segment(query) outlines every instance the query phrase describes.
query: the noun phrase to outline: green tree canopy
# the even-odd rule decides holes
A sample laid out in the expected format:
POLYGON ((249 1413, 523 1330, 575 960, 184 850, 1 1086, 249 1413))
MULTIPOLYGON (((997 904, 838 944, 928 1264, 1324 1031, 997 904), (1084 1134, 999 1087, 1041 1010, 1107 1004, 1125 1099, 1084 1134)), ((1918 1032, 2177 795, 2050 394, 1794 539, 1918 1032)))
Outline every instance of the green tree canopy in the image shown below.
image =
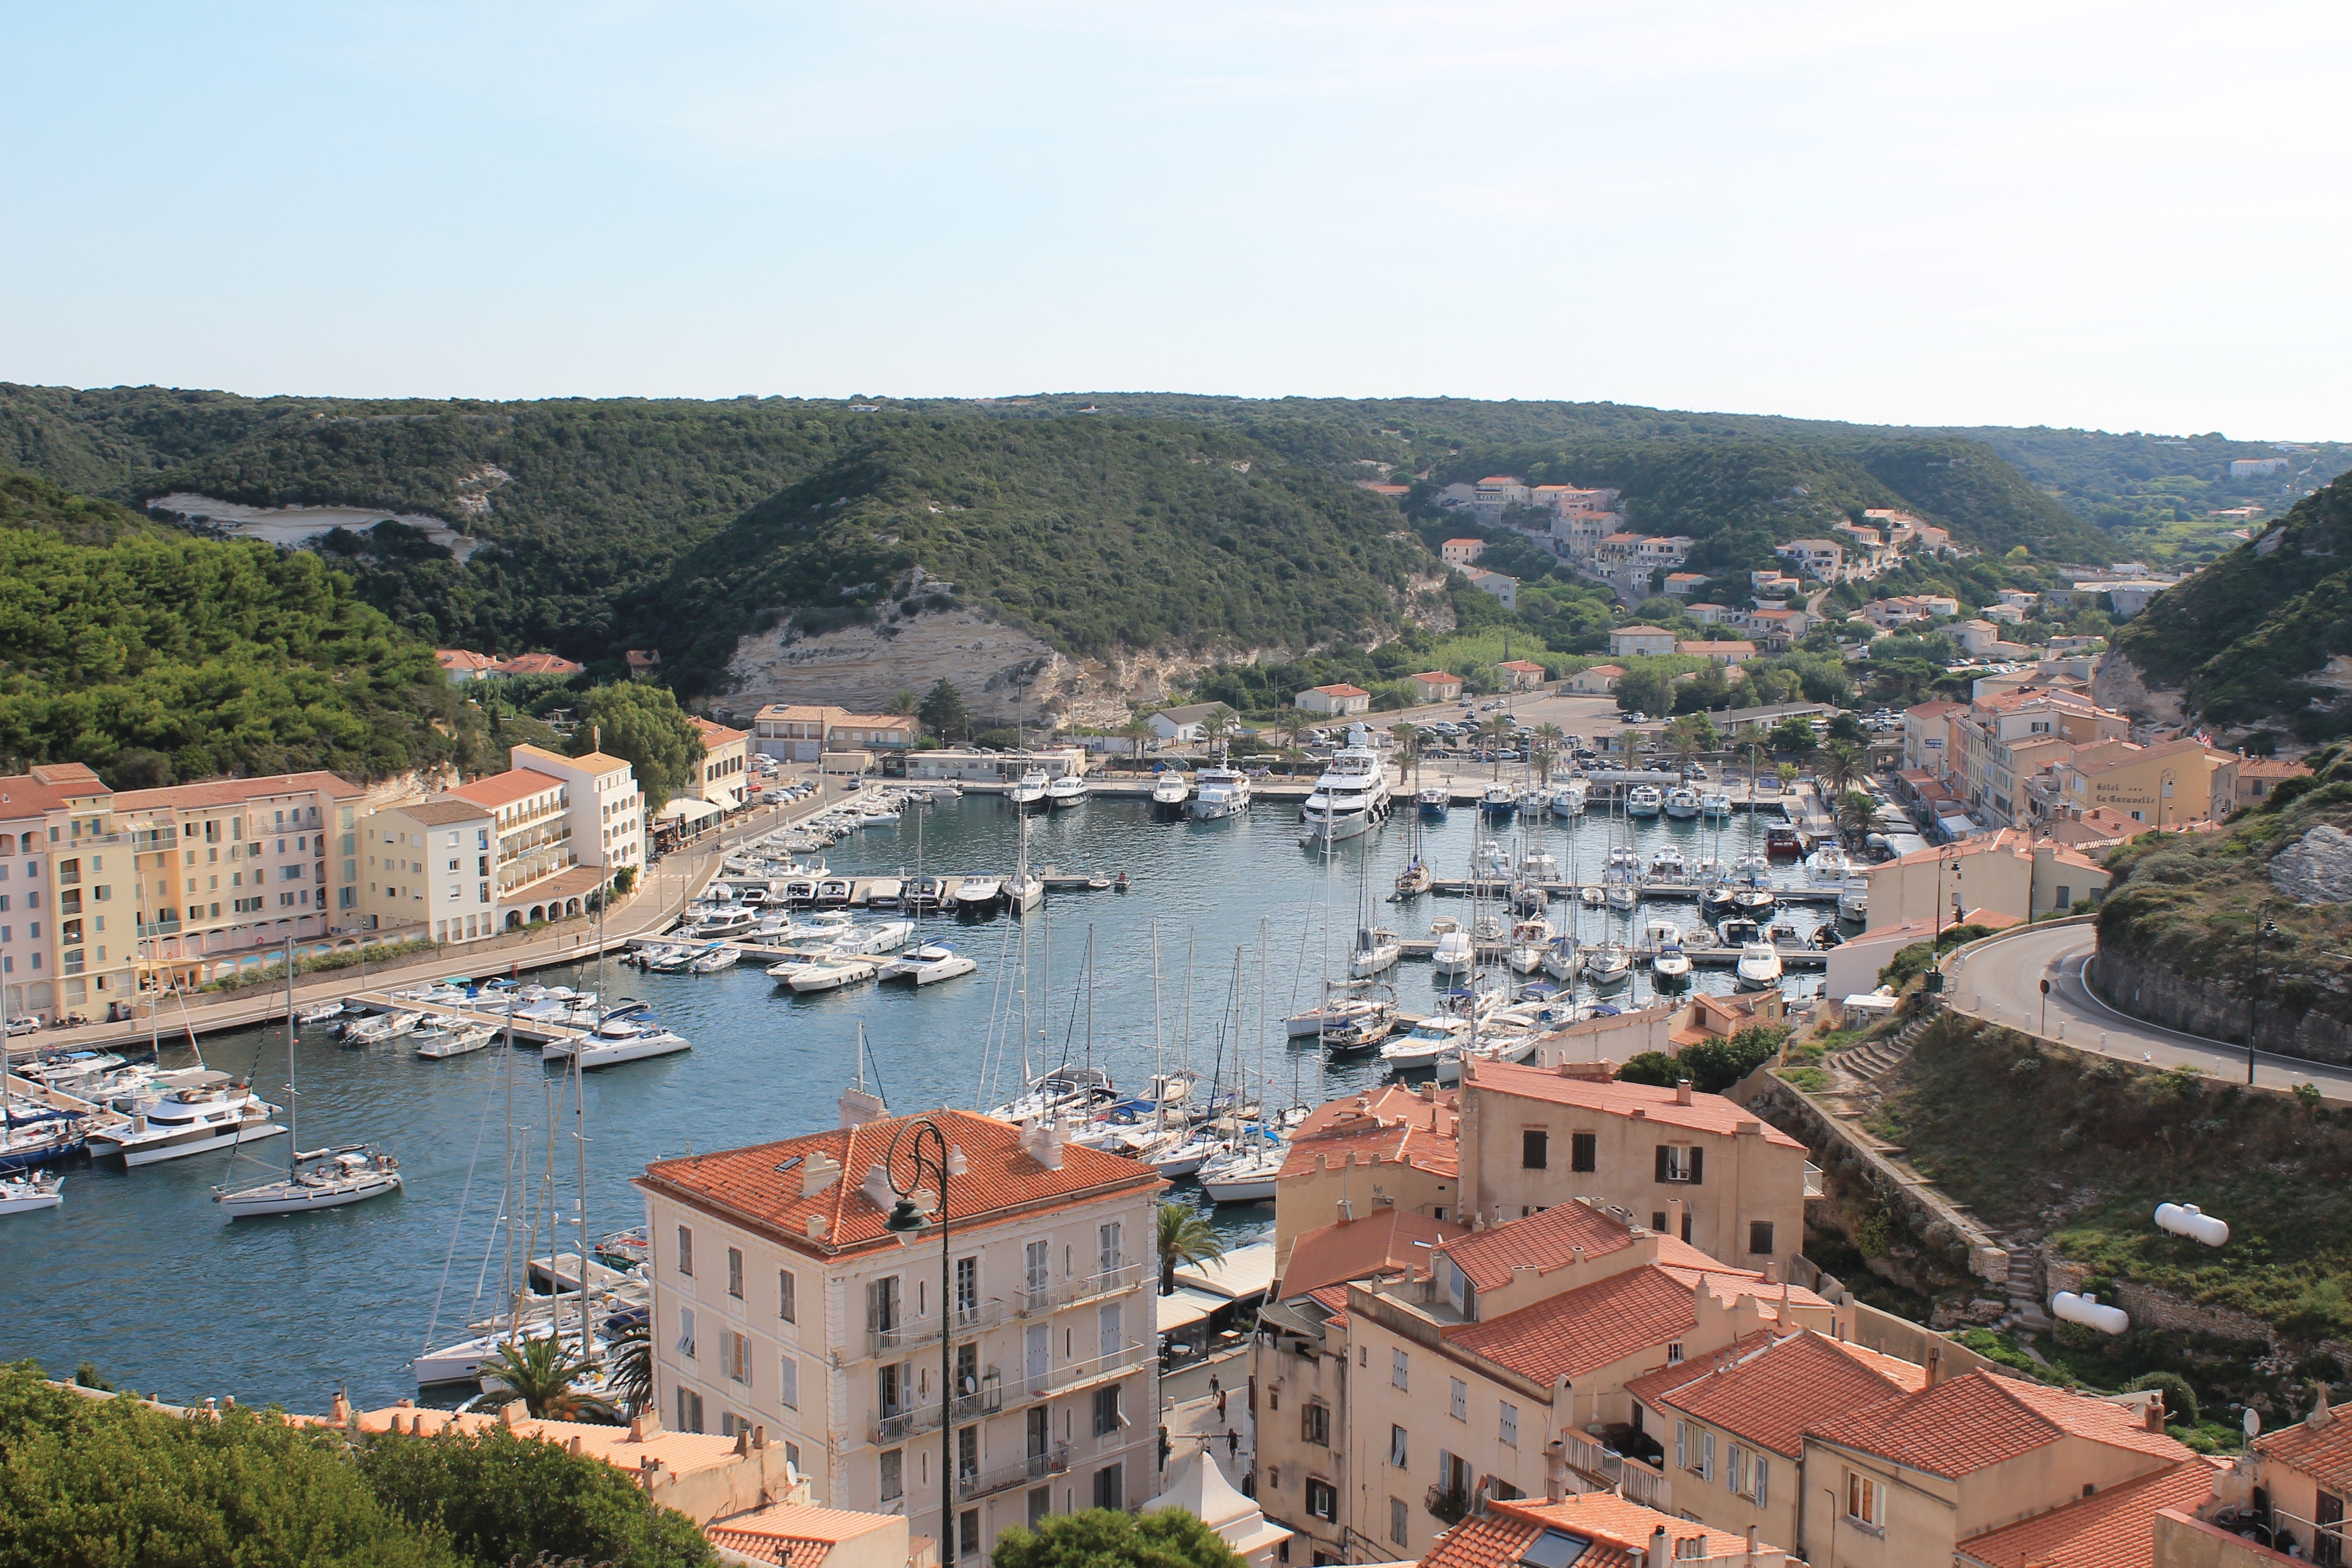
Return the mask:
POLYGON ((942 676, 921 701, 918 709, 918 715, 927 732, 943 741, 957 739, 969 735, 970 717, 961 692, 951 681, 942 676))
POLYGON ((992 1558, 994 1568, 1244 1568, 1244 1561, 1195 1515, 1181 1509, 1166 1509, 1138 1516, 1116 1510, 1092 1509, 1071 1514, 1049 1516, 1034 1530, 1014 1526, 1001 1532, 992 1558))
POLYGON ((667 689, 633 680, 599 688, 583 694, 579 703, 580 727, 572 738, 572 754, 583 755, 595 749, 630 763, 646 800, 649 815, 679 790, 698 778, 706 749, 700 735, 667 689))

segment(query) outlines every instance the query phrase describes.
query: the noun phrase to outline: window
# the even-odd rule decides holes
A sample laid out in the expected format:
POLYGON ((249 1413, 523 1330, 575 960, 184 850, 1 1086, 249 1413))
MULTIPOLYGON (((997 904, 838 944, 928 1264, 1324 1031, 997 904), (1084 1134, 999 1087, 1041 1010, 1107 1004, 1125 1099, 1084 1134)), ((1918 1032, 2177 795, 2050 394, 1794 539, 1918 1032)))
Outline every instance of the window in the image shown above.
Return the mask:
POLYGON ((970 1510, 961 1513, 959 1517, 957 1556, 960 1560, 979 1556, 981 1550, 981 1515, 978 1510, 970 1510))
POLYGON ((698 1434, 703 1428, 703 1400, 698 1393, 681 1386, 677 1392, 678 1430, 698 1434))
POLYGON ((1391 1498, 1390 1511, 1390 1538, 1392 1543, 1401 1546, 1405 1545, 1408 1540, 1409 1514, 1406 1505, 1402 1500, 1391 1498))
POLYGON ((1703 1150, 1692 1146, 1675 1144, 1661 1144, 1656 1147, 1655 1180, 1660 1183, 1701 1184, 1703 1177, 1703 1150))
POLYGON ((1681 1342, 1670 1342, 1666 1347, 1668 1365, 1679 1364, 1684 1359, 1684 1347, 1681 1342))
POLYGON ((1885 1493, 1882 1483, 1860 1473, 1848 1471, 1846 1477, 1846 1517, 1850 1521, 1873 1530, 1883 1529, 1885 1521, 1885 1493))
POLYGON ((1677 1421, 1675 1426, 1675 1452, 1676 1468, 1689 1468, 1690 1439, 1688 1422, 1677 1421))
POLYGON ((1094 1430, 1097 1436, 1108 1436, 1120 1430, 1125 1424, 1121 1405, 1121 1385, 1112 1384, 1096 1390, 1094 1396, 1094 1430))
POLYGON ((780 1388, 779 1402, 783 1408, 796 1410, 798 1406, 797 1391, 797 1362, 795 1357, 788 1355, 782 1358, 780 1363, 780 1388))
POLYGON ((1337 1491, 1331 1484, 1310 1477, 1305 1484, 1307 1511, 1310 1516, 1330 1522, 1336 1522, 1337 1491))
POLYGON ((956 1261, 954 1268, 954 1308, 959 1324, 968 1323, 977 1318, 980 1306, 977 1278, 979 1262, 978 1258, 965 1258, 956 1261))
POLYGON ((1325 1447, 1329 1447, 1330 1417, 1330 1407, 1318 1402, 1311 1402, 1302 1410, 1302 1439, 1308 1443, 1325 1447))
POLYGON ((1759 1508, 1769 1506, 1769 1459, 1760 1454, 1754 1457, 1751 1495, 1753 1500, 1759 1508))
POLYGON ((1522 1131, 1521 1167, 1529 1170, 1545 1170, 1548 1166, 1548 1132, 1540 1128, 1522 1131))
POLYGON ((732 1381, 749 1384, 749 1341, 741 1332, 730 1331, 728 1338, 728 1374, 732 1381))
POLYGON ((1026 1502, 1026 1524, 1032 1530, 1037 1530, 1052 1513, 1052 1489, 1049 1486, 1034 1489, 1028 1493, 1026 1502))
POLYGON ((904 1495, 903 1450, 893 1449, 882 1452, 878 1457, 878 1498, 883 1502, 897 1500, 904 1495))
POLYGON ((1116 1509, 1123 1507, 1123 1465, 1114 1464, 1096 1472, 1094 1505, 1098 1508, 1116 1509))
POLYGON ((1703 1480, 1713 1480, 1715 1473, 1715 1435, 1710 1431, 1702 1430, 1698 1435, 1699 1444, 1697 1472, 1703 1480))
POLYGON ((680 1225, 677 1228, 677 1273, 689 1278, 693 1275, 693 1239, 690 1228, 680 1225))
POLYGON ((1400 1390, 1407 1390, 1409 1386, 1409 1359, 1406 1352, 1399 1349, 1392 1350, 1391 1385, 1400 1390))
POLYGON ((1389 1462, 1393 1468, 1408 1468, 1408 1436, 1403 1426, 1392 1425, 1391 1446, 1389 1452, 1389 1462))
POLYGON ((779 1270, 780 1321, 796 1323, 796 1278, 790 1270, 779 1270))
POLYGON ((1507 1446, 1517 1447, 1518 1440, 1518 1413, 1516 1406, 1507 1402, 1498 1402, 1498 1441, 1507 1446))
POLYGON ((1122 1225, 1117 1221, 1098 1226, 1098 1266, 1101 1273, 1108 1274, 1119 1268, 1122 1262, 1122 1225))
POLYGON ((727 1249, 727 1289, 730 1296, 739 1300, 743 1299, 743 1255, 740 1249, 731 1247, 727 1249))
POLYGON ((1744 1492, 1747 1489, 1747 1451, 1738 1444, 1728 1445, 1726 1458, 1725 1477, 1727 1489, 1736 1494, 1744 1492))
POLYGON ((1770 1255, 1774 1249, 1775 1226, 1771 1221, 1751 1221, 1748 1227, 1748 1251, 1753 1254, 1770 1255))
POLYGON ((1450 1414, 1454 1420, 1466 1420, 1466 1385, 1461 1379, 1450 1379, 1450 1414))
POLYGON ((682 1309, 680 1312, 680 1329, 676 1347, 678 1352, 688 1359, 693 1359, 696 1354, 696 1334, 695 1315, 692 1309, 682 1309))
POLYGON ((1597 1170, 1597 1134, 1587 1131, 1578 1131, 1571 1134, 1571 1156, 1570 1168, 1572 1172, 1593 1172, 1597 1170))
POLYGON ((895 1276, 869 1281, 866 1287, 868 1328, 878 1334, 897 1331, 900 1319, 900 1279, 895 1276))

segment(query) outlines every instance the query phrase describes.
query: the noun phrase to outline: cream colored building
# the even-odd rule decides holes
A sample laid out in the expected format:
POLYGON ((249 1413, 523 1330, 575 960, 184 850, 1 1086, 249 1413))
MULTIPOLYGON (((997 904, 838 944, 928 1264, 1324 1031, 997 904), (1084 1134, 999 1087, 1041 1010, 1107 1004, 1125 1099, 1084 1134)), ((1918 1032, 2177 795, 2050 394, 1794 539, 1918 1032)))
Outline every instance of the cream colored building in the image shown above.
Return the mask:
POLYGON ((463 942, 495 935, 498 926, 493 866, 495 829, 493 809, 474 800, 454 795, 379 809, 362 822, 362 910, 379 933, 393 938, 404 926, 443 942, 463 942))
POLYGON ((2109 874, 2091 856, 2045 841, 2030 842, 2024 832, 2005 828, 1944 847, 1917 851, 1866 868, 1869 916, 1874 929, 1918 921, 1957 923, 1958 913, 1982 908, 2021 921, 2099 900, 2110 882, 2109 874))
POLYGON ((1335 716, 1346 716, 1364 713, 1370 709, 1370 694, 1363 689, 1346 683, 1336 683, 1297 693, 1293 705, 1301 710, 1335 716))
POLYGON ((743 805, 748 783, 749 734, 694 715, 688 718, 702 738, 705 751, 696 794, 698 799, 730 811, 743 805))
POLYGON ((1318 1107, 1293 1131, 1276 1185, 1276 1265, 1278 1277, 1286 1266, 1297 1236, 1345 1218, 1366 1217, 1391 1206, 1441 1221, 1459 1214, 1455 1093, 1427 1083, 1415 1089, 1391 1082, 1318 1107))
POLYGON ((2053 794, 2068 816, 2079 816, 2095 810, 2107 810, 2158 828, 2225 817, 2234 806, 2234 773, 2227 772, 2237 758, 2186 737, 2144 747, 2118 739, 2079 748, 2057 768, 2053 794))
POLYGON ((578 862, 615 871, 625 867, 643 870, 648 830, 648 807, 627 761, 596 751, 573 758, 526 744, 510 749, 510 766, 563 780, 567 785, 578 862))
MULTIPOLYGON (((878 1102, 845 1095, 841 1129, 761 1145, 656 1162, 639 1178, 652 1245, 655 1400, 677 1427, 732 1433, 761 1426, 810 1477, 814 1500, 830 1508, 906 1515, 919 1531, 938 1531, 943 1562, 978 1561, 1005 1526, 1093 1506, 1129 1507, 1159 1491, 1156 1444, 1159 1402, 1151 1296, 1160 1180, 1148 1165, 1063 1142, 1060 1132, 948 1110, 929 1114, 949 1143, 947 1283, 936 1224, 904 1243, 884 1226, 897 1201, 888 1184, 929 1188, 908 1157, 915 1137, 909 1119, 873 1117, 878 1102), (941 1472, 941 1409, 952 1399, 953 1481, 941 1472), (941 1388, 941 1329, 952 1332, 952 1391, 941 1388)), ((917 1200, 936 1220, 937 1196, 926 1191, 917 1200)))
POLYGON ((912 749, 919 736, 919 725, 913 717, 886 714, 859 714, 835 706, 811 704, 770 704, 760 709, 754 720, 753 743, 761 753, 792 762, 821 763, 828 752, 912 749))

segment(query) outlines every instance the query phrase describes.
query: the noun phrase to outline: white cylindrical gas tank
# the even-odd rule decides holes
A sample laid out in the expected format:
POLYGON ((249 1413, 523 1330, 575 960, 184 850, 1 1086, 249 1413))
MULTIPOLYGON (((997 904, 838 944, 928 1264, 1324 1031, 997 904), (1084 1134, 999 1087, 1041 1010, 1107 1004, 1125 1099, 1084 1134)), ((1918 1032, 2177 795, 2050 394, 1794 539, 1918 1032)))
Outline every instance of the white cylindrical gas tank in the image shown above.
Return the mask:
POLYGON ((2165 1231, 2194 1239, 2211 1247, 2225 1246, 2229 1240, 2230 1227, 2226 1222, 2217 1217, 2205 1215, 2195 1205, 2167 1203, 2158 1206, 2155 1212, 2155 1223, 2165 1231))
POLYGON ((2100 1303, 2095 1295, 2060 1291, 2052 1300, 2052 1316, 2060 1321, 2074 1322, 2107 1334, 2121 1334, 2129 1328, 2128 1315, 2118 1308, 2100 1303))

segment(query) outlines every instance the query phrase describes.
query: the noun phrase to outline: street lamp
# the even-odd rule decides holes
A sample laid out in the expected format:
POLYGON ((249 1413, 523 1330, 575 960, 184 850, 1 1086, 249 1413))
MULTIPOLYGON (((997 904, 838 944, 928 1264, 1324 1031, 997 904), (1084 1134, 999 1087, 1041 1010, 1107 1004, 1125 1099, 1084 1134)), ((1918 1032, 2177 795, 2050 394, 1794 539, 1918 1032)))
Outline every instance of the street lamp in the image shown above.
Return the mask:
POLYGON ((927 1174, 936 1180, 938 1229, 941 1243, 941 1545, 949 1562, 957 1557, 954 1530, 954 1446, 950 1237, 948 1205, 950 1176, 962 1174, 966 1165, 961 1148, 950 1144, 943 1130, 929 1117, 915 1117, 902 1123, 891 1139, 882 1163, 887 1182, 898 1200, 884 1226, 908 1246, 928 1225, 914 1199, 927 1174), (911 1170, 907 1185, 901 1185, 897 1172, 901 1143, 910 1141, 907 1155, 911 1170))
POLYGON ((2259 1015, 2259 983, 2262 943, 2267 939, 2280 934, 2274 921, 2270 917, 2271 902, 2266 901, 2258 908, 2258 924, 2253 938, 2253 956, 2249 971, 2248 998, 2249 1007, 2247 1083, 2250 1088, 2255 1085, 2257 1044, 2256 1029, 2259 1015))

